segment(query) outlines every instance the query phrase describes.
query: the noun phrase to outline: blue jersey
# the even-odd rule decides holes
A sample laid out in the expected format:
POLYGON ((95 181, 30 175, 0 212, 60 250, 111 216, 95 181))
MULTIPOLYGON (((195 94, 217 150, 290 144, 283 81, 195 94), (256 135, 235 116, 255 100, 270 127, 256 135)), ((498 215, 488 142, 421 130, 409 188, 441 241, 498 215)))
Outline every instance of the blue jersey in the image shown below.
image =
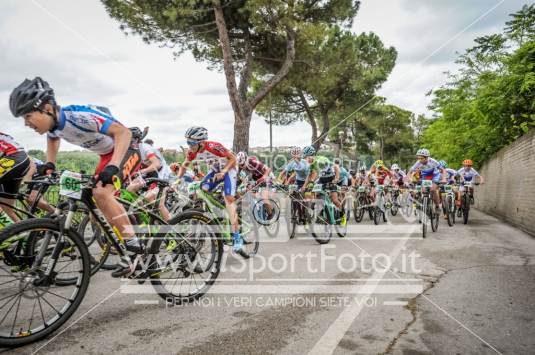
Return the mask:
POLYGON ((115 122, 120 124, 110 113, 109 109, 95 106, 70 105, 60 109, 58 126, 56 130, 47 135, 51 138, 62 138, 70 143, 87 149, 100 155, 104 155, 113 151, 114 146, 114 142, 112 137, 108 135, 108 128, 115 122))
POLYGON ((294 171, 296 174, 296 180, 301 181, 305 181, 310 171, 310 167, 307 161, 303 159, 302 159, 298 162, 294 160, 291 161, 285 166, 284 171, 289 174, 293 173, 294 171))

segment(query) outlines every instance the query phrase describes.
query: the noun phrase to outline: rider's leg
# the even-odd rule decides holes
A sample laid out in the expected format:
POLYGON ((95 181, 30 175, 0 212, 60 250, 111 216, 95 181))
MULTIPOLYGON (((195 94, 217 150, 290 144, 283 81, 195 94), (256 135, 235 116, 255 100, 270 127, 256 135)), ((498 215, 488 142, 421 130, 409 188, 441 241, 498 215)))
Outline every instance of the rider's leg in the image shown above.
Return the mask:
MULTIPOLYGON (((54 212, 54 207, 53 207, 46 201, 42 198, 41 197, 37 203, 37 207, 42 210, 50 213, 54 212)), ((38 192, 37 190, 31 190, 30 194, 27 198, 28 203, 33 204, 37 198, 38 192)))
POLYGON ((113 225, 120 233, 121 237, 126 240, 130 239, 135 235, 126 211, 122 205, 116 200, 114 195, 116 191, 114 186, 110 184, 103 186, 100 181, 93 190, 93 196, 95 199, 96 205, 103 214, 109 223, 113 225))
MULTIPOLYGON (((0 211, 3 210, 13 222, 17 222, 21 220, 19 218, 17 215, 13 210, 13 209, 5 205, 1 205, 0 207, 0 211)), ((15 200, 2 197, 0 197, 1 202, 10 206, 13 206, 15 200)))
POLYGON ((267 185, 266 187, 262 192, 262 197, 264 202, 264 206, 266 207, 267 214, 271 216, 273 213, 273 208, 270 202, 270 193, 269 188, 267 185))

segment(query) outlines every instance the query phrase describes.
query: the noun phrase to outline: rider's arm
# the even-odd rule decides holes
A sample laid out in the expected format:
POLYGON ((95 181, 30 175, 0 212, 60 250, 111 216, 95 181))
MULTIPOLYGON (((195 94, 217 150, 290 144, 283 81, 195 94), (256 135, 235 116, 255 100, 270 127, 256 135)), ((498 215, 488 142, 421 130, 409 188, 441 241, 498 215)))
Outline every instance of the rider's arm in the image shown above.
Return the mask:
POLYGON ((56 138, 48 137, 47 140, 47 161, 55 164, 56 163, 57 153, 59 151, 60 143, 60 138, 56 138))
POLYGON ((114 142, 114 148, 112 157, 109 163, 111 165, 119 166, 127 151, 130 146, 131 140, 132 135, 130 130, 126 127, 114 122, 110 125, 108 129, 107 134, 113 138, 114 142))
POLYGON ((227 163, 223 169, 222 168, 221 173, 226 174, 232 167, 236 166, 236 157, 229 149, 224 156, 227 158, 227 163))
POLYGON ((144 174, 151 172, 157 171, 161 168, 161 164, 159 159, 155 156, 154 156, 150 158, 149 157, 150 165, 145 168, 139 170, 139 173, 144 174))

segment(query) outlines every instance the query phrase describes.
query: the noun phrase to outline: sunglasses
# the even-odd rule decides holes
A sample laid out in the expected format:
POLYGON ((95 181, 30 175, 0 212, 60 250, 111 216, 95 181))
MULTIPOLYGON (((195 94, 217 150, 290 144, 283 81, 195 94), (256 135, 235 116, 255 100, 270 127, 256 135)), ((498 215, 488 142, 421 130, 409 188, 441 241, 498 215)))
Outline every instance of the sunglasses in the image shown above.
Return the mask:
POLYGON ((188 146, 193 146, 198 144, 201 142, 194 140, 189 140, 188 138, 187 143, 188 146))

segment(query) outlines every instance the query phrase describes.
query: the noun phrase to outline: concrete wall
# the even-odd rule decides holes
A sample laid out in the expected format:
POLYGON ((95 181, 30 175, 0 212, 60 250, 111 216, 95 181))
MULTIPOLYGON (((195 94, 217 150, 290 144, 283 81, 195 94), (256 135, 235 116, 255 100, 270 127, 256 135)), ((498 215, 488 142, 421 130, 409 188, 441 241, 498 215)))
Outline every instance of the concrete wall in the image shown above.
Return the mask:
POLYGON ((532 130, 510 145, 501 149, 489 160, 483 166, 479 171, 485 180, 485 184, 476 187, 475 205, 478 209, 495 216, 535 236, 535 129, 532 130))

